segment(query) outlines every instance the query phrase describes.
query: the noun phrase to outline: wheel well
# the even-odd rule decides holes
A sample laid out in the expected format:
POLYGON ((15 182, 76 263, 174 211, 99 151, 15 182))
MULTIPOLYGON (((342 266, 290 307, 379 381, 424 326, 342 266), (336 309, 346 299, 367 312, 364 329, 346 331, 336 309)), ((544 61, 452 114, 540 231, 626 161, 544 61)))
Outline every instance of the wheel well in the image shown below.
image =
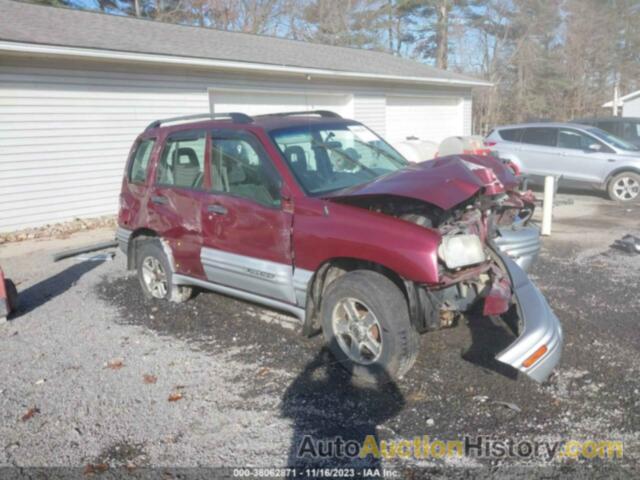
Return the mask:
POLYGON ((349 272, 357 270, 371 270, 382 274, 391 280, 400 289, 407 300, 411 314, 413 309, 411 304, 412 296, 411 288, 414 283, 405 280, 392 270, 378 263, 354 258, 337 258, 326 261, 318 268, 312 278, 307 289, 306 308, 305 321, 303 327, 303 334, 306 336, 313 336, 321 331, 319 315, 322 299, 327 287, 334 281, 349 272))
POLYGON ((158 233, 153 230, 146 228, 139 228, 132 233, 129 239, 127 250, 127 269, 130 270, 135 269, 136 265, 137 257, 137 249, 140 242, 146 239, 150 238, 154 238, 158 237, 158 233))
POLYGON ((609 174, 606 179, 604 184, 606 189, 607 188, 608 188, 611 180, 617 175, 627 172, 632 173, 639 175, 640 175, 640 169, 637 169, 633 167, 625 166, 627 167, 621 167, 614 171, 609 173, 609 174))

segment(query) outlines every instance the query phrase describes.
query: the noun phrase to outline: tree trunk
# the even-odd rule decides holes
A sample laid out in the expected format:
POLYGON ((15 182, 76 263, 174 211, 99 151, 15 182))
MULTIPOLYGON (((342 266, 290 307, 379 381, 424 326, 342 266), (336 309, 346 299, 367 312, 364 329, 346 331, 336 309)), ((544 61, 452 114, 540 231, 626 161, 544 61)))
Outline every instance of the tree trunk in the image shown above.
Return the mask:
POLYGON ((141 11, 140 4, 140 0, 134 0, 135 14, 136 17, 141 17, 141 11))
POLYGON ((438 5, 437 10, 436 42, 436 67, 443 69, 447 69, 448 65, 448 38, 449 18, 449 14, 451 7, 448 0, 445 0, 438 5))

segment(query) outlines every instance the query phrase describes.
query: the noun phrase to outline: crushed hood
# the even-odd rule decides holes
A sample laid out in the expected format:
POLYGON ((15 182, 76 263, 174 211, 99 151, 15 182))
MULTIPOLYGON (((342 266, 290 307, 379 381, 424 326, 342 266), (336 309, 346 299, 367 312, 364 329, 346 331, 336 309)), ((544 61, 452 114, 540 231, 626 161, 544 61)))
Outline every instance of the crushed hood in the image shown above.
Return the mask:
POLYGON ((387 195, 400 196, 420 200, 447 210, 461 203, 471 197, 484 187, 485 183, 457 156, 453 156, 408 166, 403 169, 378 178, 368 183, 344 189, 325 195, 325 198, 342 198, 387 195))

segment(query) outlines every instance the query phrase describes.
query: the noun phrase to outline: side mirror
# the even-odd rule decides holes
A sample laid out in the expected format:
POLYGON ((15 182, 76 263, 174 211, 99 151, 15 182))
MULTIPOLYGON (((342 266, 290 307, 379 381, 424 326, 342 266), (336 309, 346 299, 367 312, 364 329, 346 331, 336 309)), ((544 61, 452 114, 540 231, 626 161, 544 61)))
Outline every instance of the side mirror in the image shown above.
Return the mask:
POLYGON ((590 152, 597 152, 601 151, 602 147, 603 146, 597 143, 592 143, 594 144, 590 144, 587 149, 590 152))

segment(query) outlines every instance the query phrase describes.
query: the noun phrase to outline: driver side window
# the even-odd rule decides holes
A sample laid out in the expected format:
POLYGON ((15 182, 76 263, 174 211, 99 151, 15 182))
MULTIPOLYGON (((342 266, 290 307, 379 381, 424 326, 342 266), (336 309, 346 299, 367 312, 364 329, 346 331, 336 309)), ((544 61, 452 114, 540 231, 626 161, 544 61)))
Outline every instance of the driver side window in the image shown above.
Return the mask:
POLYGON ((276 179, 276 173, 269 163, 266 153, 257 145, 247 139, 241 138, 212 138, 210 163, 212 191, 223 192, 248 199, 269 207, 276 207, 280 206, 279 188, 276 179))
POLYGON ((598 141, 592 137, 576 130, 568 129, 559 129, 558 138, 558 147, 562 148, 580 150, 589 150, 590 145, 597 144, 603 149, 603 145, 598 141))

